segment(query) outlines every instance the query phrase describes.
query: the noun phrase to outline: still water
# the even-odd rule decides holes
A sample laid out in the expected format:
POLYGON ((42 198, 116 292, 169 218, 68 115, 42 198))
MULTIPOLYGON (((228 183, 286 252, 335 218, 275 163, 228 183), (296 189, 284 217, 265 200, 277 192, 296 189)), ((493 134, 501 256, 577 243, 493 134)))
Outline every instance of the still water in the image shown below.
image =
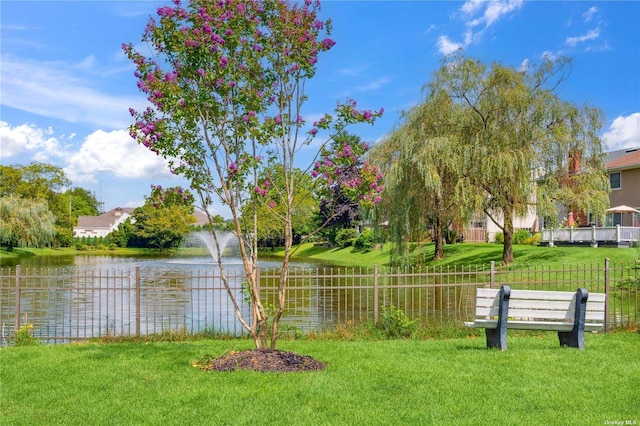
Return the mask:
MULTIPOLYGON (((230 292, 223 287, 220 270, 210 257, 145 256, 141 257, 76 255, 72 256, 22 258, 2 263, 0 295, 0 317, 4 339, 5 328, 10 335, 16 323, 31 323, 43 340, 64 341, 109 335, 148 334, 184 330, 191 333, 211 330, 228 334, 243 334, 243 328, 236 314, 229 292, 235 297, 243 320, 250 323, 252 315, 243 286, 244 274, 240 259, 232 256, 225 257, 225 273, 230 280, 230 292), (16 274, 16 265, 20 265, 20 275, 16 274)), ((455 271, 447 275, 424 271, 373 271, 311 263, 292 263, 290 271, 283 323, 289 330, 318 331, 345 323, 370 321, 387 305, 401 309, 411 318, 430 323, 461 322, 473 308, 474 285, 487 278, 475 273, 461 275, 455 271)), ((272 310, 278 303, 278 270, 281 260, 264 258, 259 261, 261 295, 265 307, 272 310)))
MULTIPOLYGON (((16 311, 20 312, 20 323, 33 323, 38 336, 50 342, 111 335, 147 334, 181 330, 196 332, 212 329, 223 333, 238 334, 243 332, 230 298, 223 286, 218 266, 211 257, 141 256, 106 256, 77 255, 56 257, 46 256, 2 260, 2 292, 0 296, 3 339, 15 323, 16 311), (20 303, 17 310, 16 270, 20 265, 20 303)), ((250 323, 251 313, 242 289, 244 273, 240 258, 225 257, 224 270, 230 281, 231 291, 240 305, 243 319, 250 323)), ((307 325, 316 324, 319 318, 309 311, 309 298, 316 298, 308 292, 302 297, 292 297, 293 309, 307 325)), ((269 276, 273 281, 282 262, 277 259, 260 259, 259 265, 264 274, 262 281, 265 285, 269 276)), ((316 270, 322 264, 296 262, 290 265, 292 270, 316 270)), ((295 315, 290 320, 297 323, 295 315)))

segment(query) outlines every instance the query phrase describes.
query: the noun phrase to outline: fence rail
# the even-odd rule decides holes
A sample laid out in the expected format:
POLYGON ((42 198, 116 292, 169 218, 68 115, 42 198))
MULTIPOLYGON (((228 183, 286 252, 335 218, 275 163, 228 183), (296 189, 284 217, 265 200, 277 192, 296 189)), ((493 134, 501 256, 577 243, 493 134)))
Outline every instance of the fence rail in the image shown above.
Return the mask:
MULTIPOLYGON (((143 335, 172 331, 201 332, 206 330, 232 334, 244 333, 229 297, 228 291, 238 300, 242 317, 249 322, 252 315, 243 293, 243 274, 237 270, 225 270, 230 284, 229 291, 223 287, 220 272, 215 268, 194 272, 142 270, 139 266, 131 270, 85 270, 71 273, 56 269, 24 268, 0 268, 0 319, 2 323, 2 345, 10 344, 15 332, 23 325, 32 323, 35 337, 49 343, 72 341, 106 336, 143 335)), ((640 262, 612 264, 607 260, 598 264, 565 265, 560 267, 542 266, 500 267, 493 262, 488 265, 465 267, 399 269, 375 268, 367 270, 352 268, 292 269, 289 275, 288 295, 283 324, 304 332, 327 330, 344 323, 378 322, 384 306, 393 305, 424 325, 460 325, 474 316, 475 287, 497 287, 507 283, 513 288, 564 291, 574 291, 579 287, 607 294, 606 328, 640 324, 638 293, 640 289, 640 262)), ((261 291, 267 306, 275 306, 277 302, 279 270, 259 270, 261 291)))
POLYGON ((605 242, 628 243, 637 243, 640 239, 640 227, 626 227, 617 225, 608 227, 593 227, 572 228, 546 229, 542 231, 542 241, 547 242, 582 242, 591 243, 605 242))

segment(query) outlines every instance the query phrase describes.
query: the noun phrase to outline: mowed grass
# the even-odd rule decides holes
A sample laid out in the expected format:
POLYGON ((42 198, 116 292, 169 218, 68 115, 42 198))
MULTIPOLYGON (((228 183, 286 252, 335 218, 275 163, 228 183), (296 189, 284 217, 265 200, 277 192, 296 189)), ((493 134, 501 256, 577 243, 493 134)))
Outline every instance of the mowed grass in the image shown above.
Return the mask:
POLYGON ((191 366, 193 359, 252 347, 249 340, 207 340, 167 343, 137 343, 60 345, 4 348, 0 350, 0 424, 13 425, 239 425, 248 424, 299 425, 401 425, 414 424, 499 425, 603 424, 607 421, 640 421, 640 334, 631 332, 586 335, 586 351, 559 347, 555 333, 515 333, 509 336, 509 351, 486 350, 484 337, 436 340, 314 340, 282 341, 279 348, 309 355, 327 363, 327 370, 301 373, 205 372, 191 366))
MULTIPOLYGON (((587 246, 575 247, 559 246, 555 247, 520 245, 513 245, 514 265, 542 265, 549 267, 571 264, 604 264, 604 260, 608 258, 612 263, 629 262, 640 258, 640 250, 636 248, 624 248, 602 247, 594 248, 587 246)), ((498 266, 502 264, 503 245, 494 243, 473 244, 469 243, 444 245, 444 258, 434 261, 434 243, 425 244, 411 244, 408 255, 412 264, 433 267, 442 267, 488 265, 494 260, 498 266)), ((340 248, 329 248, 317 247, 309 243, 301 246, 296 250, 294 260, 301 260, 310 259, 338 266, 371 268, 375 265, 382 267, 389 267, 393 245, 389 242, 379 249, 364 253, 356 252, 352 247, 340 248)), ((273 253, 275 257, 284 255, 282 250, 273 253)))

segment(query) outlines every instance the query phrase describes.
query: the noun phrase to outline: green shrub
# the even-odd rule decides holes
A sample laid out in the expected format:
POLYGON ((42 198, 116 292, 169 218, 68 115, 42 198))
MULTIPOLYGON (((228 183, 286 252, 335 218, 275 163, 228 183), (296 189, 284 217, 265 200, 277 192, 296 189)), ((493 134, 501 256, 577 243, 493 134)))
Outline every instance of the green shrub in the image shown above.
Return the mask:
POLYGON ((387 339, 402 338, 411 337, 417 330, 417 321, 411 319, 407 317, 403 310, 398 309, 393 305, 388 305, 382 307, 381 318, 377 326, 382 332, 387 339))
POLYGON ((337 232, 335 240, 338 245, 342 247, 347 247, 353 244, 357 237, 357 229, 348 228, 346 229, 342 229, 337 232))
POLYGON ((14 339, 14 343, 13 341, 14 346, 31 346, 39 344, 39 340, 34 337, 33 330, 33 324, 25 324, 19 328, 19 329, 15 334, 14 339))
POLYGON ((514 232, 513 237, 513 243, 516 244, 527 244, 527 239, 528 241, 531 237, 531 232, 525 229, 519 229, 514 232))
POLYGON ((504 244, 504 236, 502 232, 497 232, 495 236, 495 242, 499 244, 504 244))
POLYGON ((458 236, 459 236, 457 231, 452 229, 446 229, 444 232, 444 238, 446 243, 449 244, 453 244, 460 241, 458 241, 458 236))
POLYGON ((374 247, 374 236, 372 230, 366 229, 360 234, 354 242, 353 245, 356 250, 362 252, 367 252, 371 251, 374 247))
POLYGON ((540 245, 542 238, 542 234, 540 233, 536 233, 532 235, 523 243, 525 244, 535 246, 540 245))

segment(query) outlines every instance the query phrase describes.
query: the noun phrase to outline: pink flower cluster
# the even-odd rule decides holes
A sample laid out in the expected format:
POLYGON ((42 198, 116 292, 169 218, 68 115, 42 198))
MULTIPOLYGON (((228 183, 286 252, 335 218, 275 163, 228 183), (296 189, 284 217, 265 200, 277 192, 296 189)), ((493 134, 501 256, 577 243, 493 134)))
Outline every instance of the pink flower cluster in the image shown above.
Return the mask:
POLYGON ((380 195, 384 189, 382 182, 382 175, 377 167, 366 161, 362 161, 362 157, 369 148, 368 144, 359 141, 349 140, 335 147, 331 150, 325 150, 320 161, 315 162, 311 175, 315 178, 321 180, 328 189, 339 187, 342 193, 366 206, 370 206, 379 203, 381 199, 380 195))
POLYGON ((255 193, 260 196, 266 196, 268 192, 270 186, 270 182, 268 180, 264 180, 262 184, 263 185, 256 185, 254 188, 255 193))

